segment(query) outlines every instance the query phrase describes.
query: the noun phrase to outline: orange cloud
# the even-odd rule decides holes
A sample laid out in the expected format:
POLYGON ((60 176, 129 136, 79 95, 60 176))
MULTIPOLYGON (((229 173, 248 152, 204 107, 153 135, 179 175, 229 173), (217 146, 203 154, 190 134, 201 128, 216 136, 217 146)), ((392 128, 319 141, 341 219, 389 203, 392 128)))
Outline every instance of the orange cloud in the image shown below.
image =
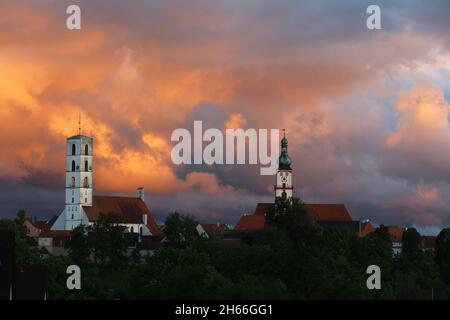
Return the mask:
MULTIPOLYGON (((362 168, 355 166, 359 159, 346 155, 340 158, 337 152, 358 149, 364 155, 374 142, 360 138, 382 129, 382 116, 372 109, 357 112, 344 104, 360 87, 384 99, 385 81, 401 70, 410 70, 418 58, 426 60, 430 51, 442 45, 441 37, 394 30, 388 34, 370 35, 352 32, 337 18, 342 29, 331 30, 320 23, 310 28, 301 28, 303 9, 275 5, 254 10, 253 5, 225 5, 209 1, 168 3, 155 1, 130 5, 119 1, 101 2, 81 1, 85 19, 79 32, 65 30, 65 2, 48 0, 44 3, 12 1, 0 4, 0 137, 0 178, 23 181, 37 172, 64 177, 64 146, 66 137, 77 133, 78 116, 81 112, 83 132, 95 138, 94 182, 96 192, 134 193, 135 187, 144 186, 151 193, 166 195, 189 191, 209 197, 219 194, 242 194, 258 185, 262 178, 256 175, 253 182, 240 172, 232 184, 226 174, 210 167, 212 172, 196 172, 191 169, 173 167, 170 158, 170 132, 184 123, 197 105, 210 104, 222 109, 225 116, 219 124, 226 127, 287 128, 291 152, 303 152, 293 163, 302 163, 307 169, 298 170, 301 181, 299 188, 312 189, 313 182, 321 186, 339 186, 338 196, 357 188, 349 182, 328 178, 337 172, 349 177, 362 168), (334 110, 326 105, 330 100, 337 106, 334 110), (240 190, 240 184, 245 182, 247 190, 240 190)), ((387 151, 400 151, 407 157, 421 160, 420 165, 442 169, 442 162, 450 163, 450 153, 443 146, 449 145, 448 106, 440 86, 424 84, 400 96, 395 107, 401 118, 397 127, 387 134, 380 134, 387 151), (437 150, 440 157, 429 157, 437 150)), ((420 63, 425 73, 438 69, 425 61, 420 63)), ((432 200, 433 192, 422 192, 423 200, 432 200)), ((443 60, 439 65, 448 66, 448 57, 443 60)), ((262 189, 271 182, 266 180, 262 189)))

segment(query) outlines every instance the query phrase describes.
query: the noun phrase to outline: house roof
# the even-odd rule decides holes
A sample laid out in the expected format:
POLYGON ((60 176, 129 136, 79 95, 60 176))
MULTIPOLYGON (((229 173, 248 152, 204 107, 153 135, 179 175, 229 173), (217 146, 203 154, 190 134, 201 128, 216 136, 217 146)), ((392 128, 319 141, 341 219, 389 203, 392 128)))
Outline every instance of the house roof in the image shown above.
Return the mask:
POLYGON ((254 215, 260 215, 264 216, 274 204, 272 203, 258 203, 255 209, 254 215))
POLYGON ((49 228, 47 221, 45 221, 39 220, 41 221, 37 221, 33 222, 34 225, 41 230, 43 230, 47 228, 49 228))
POLYGON ((201 225, 205 231, 209 236, 212 236, 217 234, 224 230, 227 230, 228 228, 225 224, 221 224, 219 223, 213 224, 201 223, 201 225))
POLYGON ((51 228, 54 223, 58 217, 57 214, 50 219, 48 220, 44 220, 32 221, 31 219, 27 218, 27 222, 29 225, 30 226, 35 228, 39 236, 44 232, 48 232, 46 233, 44 233, 44 237, 49 234, 48 231, 50 231, 51 228))
MULTIPOLYGON (((353 221, 349 213, 344 204, 304 204, 311 218, 319 222, 322 222, 330 227, 332 226, 338 228, 359 228, 359 221, 353 221)), ((263 229, 265 225, 265 215, 274 204, 272 203, 258 203, 256 207, 253 215, 245 215, 241 217, 235 227, 235 230, 256 230, 263 229)))
POLYGON ((435 236, 423 236, 422 239, 422 243, 424 248, 428 249, 432 249, 435 248, 436 241, 437 237, 435 236))
POLYGON ((371 223, 367 221, 368 222, 363 222, 361 225, 361 230, 359 235, 360 237, 364 237, 368 235, 374 231, 375 229, 371 223))
POLYGON ((308 212, 311 218, 318 221, 352 221, 352 218, 346 208, 344 204, 306 204, 304 205, 308 212))
POLYGON ((392 242, 400 242, 402 241, 403 233, 405 230, 405 229, 401 227, 391 226, 392 227, 388 227, 388 232, 390 236, 392 242))
MULTIPOLYGON (((344 204, 304 204, 311 218, 318 221, 352 221, 352 218, 344 204)), ((260 215, 264 216, 268 212, 269 208, 275 204, 272 203, 258 203, 255 210, 254 215, 260 215)))
POLYGON ((241 216, 240 220, 238 222, 235 227, 235 230, 239 231, 243 231, 248 230, 246 231, 258 230, 263 229, 265 225, 265 216, 263 215, 243 215, 245 216, 241 216))
POLYGON ((115 213, 121 215, 126 223, 142 223, 142 217, 145 213, 147 216, 147 225, 150 231, 154 235, 161 235, 161 232, 154 218, 151 214, 146 204, 140 198, 134 197, 104 196, 93 196, 93 201, 92 206, 84 206, 83 208, 88 217, 89 221, 96 221, 102 212, 104 214, 115 213))

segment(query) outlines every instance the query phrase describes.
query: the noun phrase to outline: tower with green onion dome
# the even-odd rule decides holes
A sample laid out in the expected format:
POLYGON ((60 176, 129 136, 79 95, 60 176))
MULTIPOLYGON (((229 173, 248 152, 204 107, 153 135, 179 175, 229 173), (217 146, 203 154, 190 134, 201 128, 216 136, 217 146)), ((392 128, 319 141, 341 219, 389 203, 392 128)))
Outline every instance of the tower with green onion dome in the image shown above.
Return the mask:
POLYGON ((281 197, 286 199, 293 196, 292 173, 292 167, 291 169, 292 160, 288 154, 288 140, 286 137, 286 133, 284 128, 283 130, 283 137, 281 140, 281 151, 278 162, 278 168, 276 176, 275 197, 281 197))

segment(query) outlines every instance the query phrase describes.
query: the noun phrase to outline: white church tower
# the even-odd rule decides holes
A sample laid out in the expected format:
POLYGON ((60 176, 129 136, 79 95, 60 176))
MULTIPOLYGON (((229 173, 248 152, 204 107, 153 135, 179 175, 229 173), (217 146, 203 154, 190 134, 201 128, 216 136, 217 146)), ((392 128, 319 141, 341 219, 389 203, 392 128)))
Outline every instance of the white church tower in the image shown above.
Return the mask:
POLYGON ((65 204, 65 225, 64 230, 71 230, 82 223, 84 214, 82 206, 92 206, 93 180, 92 178, 93 174, 92 166, 93 160, 93 138, 82 135, 77 135, 68 138, 66 145, 66 181, 65 204))
POLYGON ((286 199, 293 196, 292 171, 291 165, 292 161, 288 154, 288 141, 285 134, 285 130, 283 128, 283 137, 281 141, 281 153, 279 157, 279 167, 277 171, 276 178, 275 193, 275 197, 281 197, 286 199))
POLYGON ((87 225, 89 223, 82 207, 92 206, 93 194, 93 138, 85 135, 81 135, 81 127, 79 127, 79 134, 68 138, 66 142, 66 162, 65 169, 66 173, 65 192, 65 207, 63 211, 55 222, 51 229, 54 230, 72 230, 82 223, 87 225))

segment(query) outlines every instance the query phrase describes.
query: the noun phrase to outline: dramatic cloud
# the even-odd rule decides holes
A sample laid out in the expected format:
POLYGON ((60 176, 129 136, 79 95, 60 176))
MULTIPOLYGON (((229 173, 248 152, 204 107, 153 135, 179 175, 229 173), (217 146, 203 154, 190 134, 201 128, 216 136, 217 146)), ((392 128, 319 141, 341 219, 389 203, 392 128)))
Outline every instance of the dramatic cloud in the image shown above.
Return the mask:
POLYGON ((370 31, 365 28, 366 10, 371 1, 207 1, 78 1, 82 10, 82 30, 70 31, 65 28, 65 8, 74 1, 31 1, 19 0, 0 3, 0 149, 0 187, 11 196, 1 198, 0 214, 10 216, 21 207, 41 216, 57 215, 63 206, 64 146, 66 137, 77 132, 79 114, 82 120, 82 132, 95 138, 94 183, 96 193, 134 194, 136 187, 145 186, 150 207, 162 220, 169 211, 191 212, 206 221, 234 223, 242 213, 252 211, 257 201, 271 201, 273 177, 259 176, 259 166, 174 166, 170 160, 171 132, 177 128, 192 128, 193 120, 202 120, 206 128, 287 128, 293 161, 295 192, 307 202, 344 202, 355 218, 369 218, 378 223, 413 225, 429 228, 450 224, 450 134, 449 130, 450 72, 450 8, 447 1, 378 1, 382 11, 382 31, 370 31))

